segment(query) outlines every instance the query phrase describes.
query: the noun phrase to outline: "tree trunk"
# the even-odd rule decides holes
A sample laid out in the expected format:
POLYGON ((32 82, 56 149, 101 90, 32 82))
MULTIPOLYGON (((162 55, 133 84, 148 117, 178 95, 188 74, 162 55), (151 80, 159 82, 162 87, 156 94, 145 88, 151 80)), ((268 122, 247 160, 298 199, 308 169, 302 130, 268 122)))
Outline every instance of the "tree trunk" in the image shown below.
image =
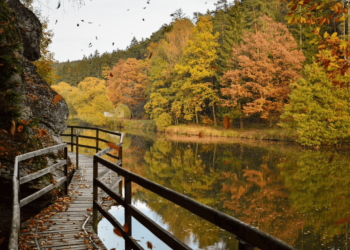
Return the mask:
POLYGON ((269 114, 269 127, 271 128, 273 124, 273 118, 271 114, 269 114))
POLYGON ((243 129, 243 117, 241 115, 240 120, 240 129, 243 129))
POLYGON ((198 111, 195 111, 196 122, 197 126, 199 122, 198 121, 198 111))
POLYGON ((215 111, 215 106, 213 103, 213 114, 214 126, 217 126, 217 123, 215 111))

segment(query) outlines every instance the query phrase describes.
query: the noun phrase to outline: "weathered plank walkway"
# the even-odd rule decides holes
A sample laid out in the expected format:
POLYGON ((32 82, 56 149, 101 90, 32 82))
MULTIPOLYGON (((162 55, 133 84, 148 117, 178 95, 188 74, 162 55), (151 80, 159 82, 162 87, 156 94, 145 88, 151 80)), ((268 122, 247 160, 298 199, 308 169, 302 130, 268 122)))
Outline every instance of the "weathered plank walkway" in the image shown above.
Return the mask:
MULTIPOLYGON (((58 249, 72 249, 76 250, 83 249, 106 249, 102 242, 94 232, 91 225, 92 215, 93 187, 93 157, 85 155, 79 154, 79 170, 75 172, 71 183, 69 186, 69 193, 70 199, 66 198, 61 201, 63 209, 57 213, 57 209, 51 209, 45 213, 34 219, 21 224, 20 243, 22 238, 33 249, 58 249), (53 211, 54 215, 49 216, 53 211), (29 237, 30 234, 35 237, 29 237), (35 225, 34 227, 29 225, 35 225)), ((118 185, 121 178, 103 167, 99 167, 99 179, 107 185, 111 187, 118 185)), ((104 199, 103 207, 108 208, 112 205, 112 201, 104 199)), ((73 164, 75 161, 75 153, 68 152, 73 164)), ((102 197, 102 192, 99 197, 102 197)))

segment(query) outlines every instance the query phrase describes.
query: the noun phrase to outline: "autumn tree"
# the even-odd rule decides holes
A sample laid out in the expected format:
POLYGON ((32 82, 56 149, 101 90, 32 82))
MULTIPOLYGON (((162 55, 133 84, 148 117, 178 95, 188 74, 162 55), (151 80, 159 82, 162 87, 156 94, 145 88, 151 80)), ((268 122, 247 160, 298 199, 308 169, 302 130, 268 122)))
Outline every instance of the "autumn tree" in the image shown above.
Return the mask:
MULTIPOLYGON (((302 145, 312 146, 329 145, 338 145, 350 138, 350 110, 349 106, 350 102, 350 91, 346 88, 341 90, 340 86, 333 86, 332 82, 327 78, 326 71, 319 64, 315 63, 305 67, 305 78, 301 78, 290 86, 292 91, 289 104, 285 105, 284 112, 281 118, 280 126, 285 127, 290 127, 296 129, 298 140, 302 145)), ((349 82, 349 76, 338 76, 337 81, 349 82)))
POLYGON ((113 106, 107 94, 106 82, 97 78, 89 77, 80 82, 77 88, 74 88, 69 92, 68 99, 70 99, 76 111, 78 112, 79 118, 89 123, 96 125, 101 125, 105 123, 106 119, 103 112, 113 112, 113 106))
POLYGON ((183 56, 179 63, 175 66, 175 70, 178 75, 178 79, 173 83, 178 89, 176 96, 177 105, 172 105, 178 109, 179 104, 183 106, 184 118, 189 121, 191 121, 194 115, 197 124, 199 123, 198 114, 207 105, 212 108, 214 121, 216 125, 215 106, 217 96, 213 89, 213 85, 212 82, 215 75, 215 69, 214 65, 217 58, 217 50, 219 46, 217 41, 219 34, 212 35, 213 24, 210 16, 200 16, 197 24, 193 29, 192 33, 183 49, 183 56))
POLYGON ((189 19, 177 19, 169 28, 169 30, 165 35, 165 39, 160 40, 159 43, 153 43, 149 46, 150 58, 150 67, 148 76, 151 82, 151 86, 149 96, 149 100, 145 106, 145 110, 156 123, 159 128, 165 127, 171 124, 173 119, 177 125, 179 122, 179 118, 181 114, 181 107, 177 109, 171 106, 174 101, 177 90, 172 83, 175 79, 176 75, 174 68, 176 64, 180 62, 183 54, 183 48, 186 44, 187 39, 190 37, 194 25, 192 23, 189 19))
POLYGON ((51 88, 60 94, 65 100, 67 104, 69 111, 70 116, 73 115, 77 114, 77 112, 74 107, 71 99, 69 98, 72 97, 74 98, 74 96, 70 95, 70 92, 76 89, 76 87, 72 86, 67 83, 63 82, 60 82, 60 83, 56 85, 52 85, 51 88))
POLYGON ((108 94, 113 104, 116 105, 120 103, 127 105, 132 112, 132 117, 141 117, 143 112, 143 108, 145 101, 145 91, 148 87, 149 83, 147 76, 147 64, 143 61, 132 58, 125 60, 121 59, 113 68, 108 78, 107 82, 108 90, 108 94))
POLYGON ((297 44, 285 25, 275 22, 270 18, 265 16, 260 19, 261 24, 257 33, 245 32, 241 45, 234 45, 232 56, 230 62, 232 69, 225 73, 223 79, 223 87, 221 90, 223 95, 229 98, 223 101, 223 105, 235 107, 240 104, 243 112, 248 116, 258 114, 261 118, 269 120, 271 127, 273 120, 281 114, 284 104, 287 103, 290 92, 289 86, 290 82, 295 80, 300 77, 299 72, 302 68, 302 64, 305 58, 301 51, 297 50, 297 44))

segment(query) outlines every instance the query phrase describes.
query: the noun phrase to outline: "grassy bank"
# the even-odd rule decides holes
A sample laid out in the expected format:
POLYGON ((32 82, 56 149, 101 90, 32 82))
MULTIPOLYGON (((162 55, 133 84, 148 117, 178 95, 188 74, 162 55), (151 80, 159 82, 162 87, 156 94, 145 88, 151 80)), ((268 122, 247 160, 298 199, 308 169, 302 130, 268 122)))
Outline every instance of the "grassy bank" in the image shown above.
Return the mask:
POLYGON ((157 131, 157 127, 154 121, 152 120, 120 120, 123 127, 123 129, 128 129, 126 130, 132 129, 136 129, 146 131, 150 131, 155 132, 157 131))
POLYGON ((284 129, 280 128, 250 128, 241 130, 239 129, 232 129, 214 128, 205 126, 193 125, 179 125, 175 126, 170 126, 165 129, 165 134, 174 135, 198 136, 201 131, 204 137, 221 137, 232 138, 253 139, 260 140, 283 141, 295 141, 296 139, 295 133, 291 130, 284 129))

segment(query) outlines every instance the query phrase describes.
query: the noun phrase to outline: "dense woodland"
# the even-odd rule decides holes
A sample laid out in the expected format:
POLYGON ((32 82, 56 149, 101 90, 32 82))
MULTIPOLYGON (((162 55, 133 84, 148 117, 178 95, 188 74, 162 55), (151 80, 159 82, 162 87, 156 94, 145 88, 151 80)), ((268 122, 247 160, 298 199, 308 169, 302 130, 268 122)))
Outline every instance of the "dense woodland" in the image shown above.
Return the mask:
POLYGON ((138 42, 135 37, 125 50, 118 50, 100 55, 98 51, 78 61, 55 63, 54 70, 58 78, 52 87, 65 98, 72 114, 76 114, 96 124, 102 124, 104 119, 102 115, 104 111, 112 112, 120 104, 126 105, 130 110, 131 118, 149 118, 155 121, 159 129, 172 125, 185 124, 201 124, 209 126, 220 126, 224 120, 237 121, 242 129, 247 120, 274 126, 291 127, 296 130, 299 140, 304 145, 338 144, 350 137, 350 112, 349 108, 350 94, 343 84, 348 82, 347 68, 336 76, 334 69, 340 57, 323 62, 325 55, 335 56, 331 49, 327 50, 320 52, 319 34, 325 34, 324 39, 348 38, 348 18, 345 2, 320 0, 312 2, 308 0, 296 2, 292 0, 288 3, 278 0, 246 0, 230 2, 225 0, 219 0, 216 4, 216 9, 205 13, 194 13, 192 19, 180 10, 173 12, 173 21, 169 24, 165 24, 149 38, 138 42), (94 120, 86 117, 100 113, 101 118, 94 120), (334 2, 335 6, 322 6, 327 2, 334 2))

